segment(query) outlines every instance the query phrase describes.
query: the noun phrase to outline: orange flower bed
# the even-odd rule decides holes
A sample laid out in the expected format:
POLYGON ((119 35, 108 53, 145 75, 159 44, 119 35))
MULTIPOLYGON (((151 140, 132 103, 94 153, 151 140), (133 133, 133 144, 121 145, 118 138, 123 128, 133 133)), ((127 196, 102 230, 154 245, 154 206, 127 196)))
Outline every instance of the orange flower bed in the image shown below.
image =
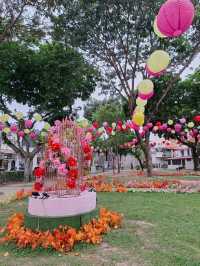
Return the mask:
POLYGON ((60 226, 52 231, 54 232, 47 231, 43 232, 43 231, 29 229, 24 227, 24 215, 21 213, 17 213, 11 216, 8 221, 7 226, 0 231, 5 235, 0 238, 0 245, 8 242, 16 242, 17 247, 21 248, 32 247, 32 249, 39 247, 48 248, 52 248, 60 252, 66 252, 71 251, 76 243, 81 242, 89 243, 94 244, 100 244, 102 240, 102 235, 106 233, 113 228, 117 228, 121 226, 122 220, 122 215, 116 212, 112 212, 104 208, 101 208, 99 214, 99 219, 92 219, 89 223, 84 225, 78 230, 68 226, 60 226))

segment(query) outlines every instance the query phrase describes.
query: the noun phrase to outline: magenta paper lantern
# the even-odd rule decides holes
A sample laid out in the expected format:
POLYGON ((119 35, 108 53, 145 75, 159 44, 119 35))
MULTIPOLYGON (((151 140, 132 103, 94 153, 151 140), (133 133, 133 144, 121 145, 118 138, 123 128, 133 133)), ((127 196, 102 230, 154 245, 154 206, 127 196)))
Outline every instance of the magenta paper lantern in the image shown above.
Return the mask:
POLYGON ((33 124, 32 120, 25 120, 25 127, 27 128, 31 128, 33 124))
POLYGON ((182 129, 182 125, 180 124, 175 124, 175 126, 174 127, 176 132, 179 133, 182 129))
POLYGON ((12 124, 10 127, 10 129, 12 133, 16 133, 18 130, 18 128, 16 124, 12 124))
POLYGON ((139 93, 138 96, 143 100, 148 100, 153 97, 154 93, 155 92, 150 92, 152 93, 146 94, 139 93))
POLYGON ((38 137, 37 136, 35 132, 31 132, 29 135, 29 137, 33 140, 34 140, 38 137))
POLYGON ((194 7, 191 1, 189 0, 167 0, 161 7, 158 14, 157 19, 157 26, 159 31, 164 35, 170 37, 175 37, 179 36, 188 30, 188 29, 192 23, 194 17, 195 11, 194 7))

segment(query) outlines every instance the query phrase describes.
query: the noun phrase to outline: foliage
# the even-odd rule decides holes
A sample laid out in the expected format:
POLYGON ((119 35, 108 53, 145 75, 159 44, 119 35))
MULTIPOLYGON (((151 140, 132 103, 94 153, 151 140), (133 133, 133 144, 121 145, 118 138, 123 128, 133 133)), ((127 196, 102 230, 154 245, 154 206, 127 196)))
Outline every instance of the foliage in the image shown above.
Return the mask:
POLYGON ((60 44, 48 44, 42 45, 37 49, 33 49, 25 45, 15 42, 10 43, 4 43, 0 45, 0 61, 1 75, 0 80, 1 104, 0 103, 1 110, 6 111, 4 107, 6 101, 16 100, 18 103, 27 104, 35 109, 34 110, 47 116, 52 120, 58 117, 66 115, 66 111, 70 109, 76 98, 87 99, 94 89, 96 84, 97 76, 97 72, 84 59, 78 52, 71 48, 66 48, 60 44))
POLYGON ((120 104, 117 100, 113 100, 104 104, 103 103, 98 106, 100 107, 97 107, 95 112, 93 112, 92 117, 92 121, 96 121, 100 124, 102 124, 105 122, 111 124, 116 121, 121 120, 125 120, 125 115, 120 104))
POLYGON ((19 171, 14 171, 16 172, 0 172, 0 184, 3 184, 13 182, 19 182, 24 181, 24 176, 23 172, 19 171))

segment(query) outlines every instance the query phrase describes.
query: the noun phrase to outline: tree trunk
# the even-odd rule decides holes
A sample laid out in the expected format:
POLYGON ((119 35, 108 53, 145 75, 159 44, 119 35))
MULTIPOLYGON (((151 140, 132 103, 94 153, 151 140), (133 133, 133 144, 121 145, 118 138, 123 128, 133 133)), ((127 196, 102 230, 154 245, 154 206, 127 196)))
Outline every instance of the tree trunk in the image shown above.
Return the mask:
POLYGON ((150 145, 149 141, 150 137, 150 136, 149 132, 147 135, 146 133, 145 140, 144 154, 146 162, 147 175, 148 177, 152 177, 152 167, 153 169, 152 163, 152 159, 150 145))
POLYGON ((28 157, 26 159, 25 157, 24 170, 24 178, 25 182, 30 182, 31 180, 32 175, 33 159, 28 157))
POLYGON ((193 146, 192 151, 192 155, 194 166, 194 171, 198 171, 200 169, 199 164, 199 155, 195 146, 194 148, 193 146))
POLYGON ((142 161, 140 157, 139 156, 135 158, 138 160, 140 167, 142 171, 144 170, 144 166, 142 161))

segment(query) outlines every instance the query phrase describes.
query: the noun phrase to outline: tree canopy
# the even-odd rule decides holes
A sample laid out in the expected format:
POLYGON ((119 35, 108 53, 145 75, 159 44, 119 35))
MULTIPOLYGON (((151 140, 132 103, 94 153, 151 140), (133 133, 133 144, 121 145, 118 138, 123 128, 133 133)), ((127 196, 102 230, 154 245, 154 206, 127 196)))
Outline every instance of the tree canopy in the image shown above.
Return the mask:
POLYGON ((61 44, 46 44, 34 49, 22 44, 15 42, 10 43, 2 43, 0 46, 0 67, 1 71, 0 80, 0 92, 1 96, 0 109, 6 112, 6 103, 15 99, 18 103, 27 104, 36 111, 51 117, 53 113, 55 117, 61 115, 71 108, 76 98, 80 98, 84 100, 88 98, 95 88, 98 76, 98 72, 86 62, 82 55, 75 50, 69 47, 65 47, 61 44))

